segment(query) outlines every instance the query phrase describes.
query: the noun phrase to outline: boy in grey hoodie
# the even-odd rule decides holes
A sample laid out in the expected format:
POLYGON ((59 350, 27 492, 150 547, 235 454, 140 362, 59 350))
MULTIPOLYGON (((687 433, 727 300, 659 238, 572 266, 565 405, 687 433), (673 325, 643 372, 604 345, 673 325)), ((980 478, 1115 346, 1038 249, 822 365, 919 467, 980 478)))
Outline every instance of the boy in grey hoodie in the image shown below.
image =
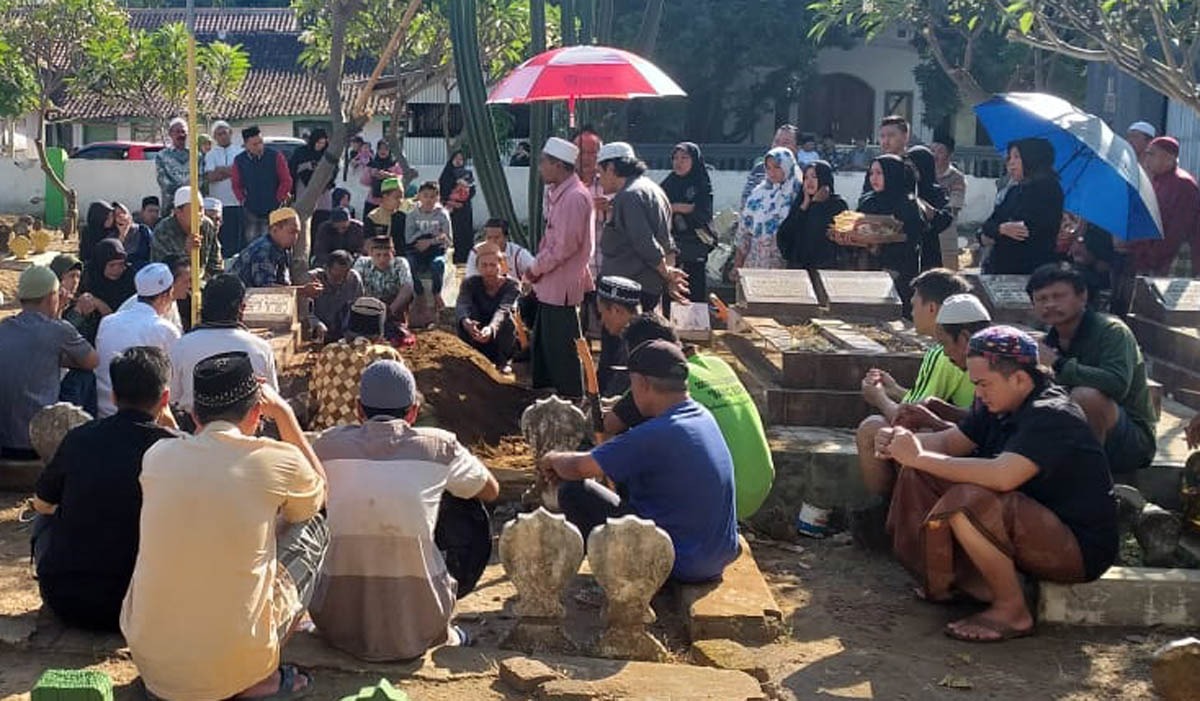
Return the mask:
POLYGON ((423 296, 424 290, 420 274, 427 271, 431 276, 435 309, 440 310, 443 306, 441 294, 446 262, 446 247, 452 236, 452 226, 449 212, 439 203, 439 187, 436 181, 426 181, 420 185, 417 195, 418 207, 407 214, 405 225, 405 255, 412 269, 414 289, 416 296, 423 296))

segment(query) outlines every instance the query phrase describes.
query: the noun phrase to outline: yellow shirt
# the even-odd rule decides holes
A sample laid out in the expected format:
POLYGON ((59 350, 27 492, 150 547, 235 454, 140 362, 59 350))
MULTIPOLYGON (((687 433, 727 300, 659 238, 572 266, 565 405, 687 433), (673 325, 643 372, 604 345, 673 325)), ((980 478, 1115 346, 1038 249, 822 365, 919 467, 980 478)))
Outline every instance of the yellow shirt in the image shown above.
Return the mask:
POLYGON ((279 663, 278 625, 298 613, 300 607, 293 583, 276 561, 276 516, 293 523, 311 518, 323 504, 324 482, 298 448, 275 440, 245 436, 232 424, 215 421, 195 436, 157 443, 145 454, 140 482, 143 490, 139 552, 121 616, 121 627, 144 682, 153 694, 176 701, 197 701, 228 698, 269 676, 279 663))

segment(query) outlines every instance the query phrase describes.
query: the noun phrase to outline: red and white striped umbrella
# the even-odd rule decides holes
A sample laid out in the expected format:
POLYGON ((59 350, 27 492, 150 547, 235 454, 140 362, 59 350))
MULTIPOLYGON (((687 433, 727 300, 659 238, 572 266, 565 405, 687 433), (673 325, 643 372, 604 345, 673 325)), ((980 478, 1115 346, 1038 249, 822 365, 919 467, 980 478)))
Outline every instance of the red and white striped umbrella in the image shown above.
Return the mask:
POLYGON ((629 99, 643 97, 686 96, 685 92, 657 66, 643 58, 627 51, 610 47, 588 45, 564 47, 547 51, 531 58, 516 68, 491 90, 488 103, 521 103, 564 100, 568 102, 571 125, 574 126, 575 100, 580 99, 629 99))

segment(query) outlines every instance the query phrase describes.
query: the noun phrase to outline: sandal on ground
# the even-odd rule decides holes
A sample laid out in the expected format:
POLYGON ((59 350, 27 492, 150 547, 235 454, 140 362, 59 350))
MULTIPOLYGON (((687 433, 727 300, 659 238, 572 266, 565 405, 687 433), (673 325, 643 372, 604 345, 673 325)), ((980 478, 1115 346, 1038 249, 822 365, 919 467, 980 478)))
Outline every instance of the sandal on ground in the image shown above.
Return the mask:
POLYGON ((300 699, 309 696, 314 690, 314 679, 311 674, 300 670, 294 665, 284 664, 279 666, 280 680, 278 690, 273 694, 266 696, 245 697, 241 696, 233 697, 237 701, 278 701, 286 699, 300 699), (294 688, 297 675, 305 678, 307 682, 303 688, 296 690, 294 688))
POLYGON ((942 631, 949 637, 959 641, 975 643, 990 643, 1001 642, 1031 636, 1035 631, 1034 625, 1024 629, 1016 629, 999 622, 990 620, 980 615, 976 615, 963 620, 959 621, 995 634, 996 637, 979 637, 966 634, 954 628, 952 624, 947 624, 942 631))

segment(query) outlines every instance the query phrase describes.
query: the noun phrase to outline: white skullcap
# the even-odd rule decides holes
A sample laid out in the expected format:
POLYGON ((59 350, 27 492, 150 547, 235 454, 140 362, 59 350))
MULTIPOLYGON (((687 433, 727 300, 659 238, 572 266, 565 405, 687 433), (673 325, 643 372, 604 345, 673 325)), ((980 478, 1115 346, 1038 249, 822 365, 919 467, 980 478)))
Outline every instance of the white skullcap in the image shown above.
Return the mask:
POLYGON ((949 297, 944 301, 935 321, 940 325, 966 324, 992 320, 990 314, 978 297, 972 294, 957 294, 949 297))
POLYGON ((182 126, 187 127, 187 122, 184 118, 180 117, 176 117, 169 122, 168 129, 172 128, 178 125, 182 126))
POLYGON ((191 203, 191 186, 181 186, 176 191, 173 198, 173 207, 178 208, 192 204, 191 203))
POLYGON ((1157 131, 1155 127, 1146 121, 1137 121, 1130 125, 1127 132, 1139 132, 1153 139, 1153 138, 1157 137, 1157 131))
POLYGON ((551 137, 546 142, 542 150, 543 153, 561 161, 573 165, 576 161, 579 150, 573 143, 558 137, 551 137))
POLYGON ((165 263, 152 263, 142 268, 135 276, 135 285, 138 296, 143 297, 155 297, 172 288, 174 280, 169 268, 165 263))
POLYGON ((597 162, 603 162, 609 160, 621 159, 626 160, 636 160, 636 154, 632 146, 625 142, 614 142, 604 144, 600 149, 597 156, 597 162))

